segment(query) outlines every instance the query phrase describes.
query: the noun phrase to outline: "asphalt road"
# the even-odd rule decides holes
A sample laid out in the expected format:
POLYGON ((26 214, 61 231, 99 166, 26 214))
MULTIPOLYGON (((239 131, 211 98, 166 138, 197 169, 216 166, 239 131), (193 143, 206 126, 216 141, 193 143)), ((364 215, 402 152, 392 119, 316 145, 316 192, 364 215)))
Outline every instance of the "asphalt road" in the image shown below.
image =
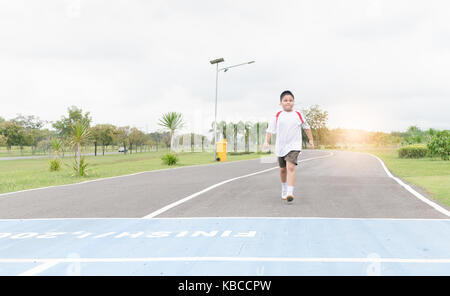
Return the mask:
POLYGON ((0 219, 51 218, 142 218, 186 197, 191 196, 211 186, 217 186, 161 213, 153 217, 329 217, 352 218, 449 218, 412 195, 388 176, 377 159, 367 154, 341 151, 334 151, 332 156, 326 157, 330 151, 306 151, 298 158, 303 161, 296 168, 295 201, 288 205, 280 199, 280 182, 278 164, 264 162, 259 159, 180 168, 148 172, 96 181, 0 195, 0 219), (217 184, 237 177, 237 179, 219 185, 217 184), (238 178, 251 173, 255 175, 238 178))

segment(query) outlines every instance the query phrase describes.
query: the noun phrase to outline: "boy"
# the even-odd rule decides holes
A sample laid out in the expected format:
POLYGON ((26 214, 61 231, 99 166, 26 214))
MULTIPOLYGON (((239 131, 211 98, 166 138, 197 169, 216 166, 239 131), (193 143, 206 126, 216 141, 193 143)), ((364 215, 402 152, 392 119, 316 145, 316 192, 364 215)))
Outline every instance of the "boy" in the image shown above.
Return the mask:
POLYGON ((294 103, 294 95, 288 90, 281 92, 280 99, 280 104, 283 110, 276 113, 270 121, 266 133, 264 148, 268 148, 271 134, 277 134, 275 148, 280 168, 280 174, 282 185, 282 191, 281 198, 290 202, 294 200, 293 191, 295 180, 295 167, 297 164, 297 160, 302 148, 302 137, 301 128, 304 129, 309 139, 309 143, 312 149, 314 149, 313 139, 310 128, 302 113, 293 109, 294 103))

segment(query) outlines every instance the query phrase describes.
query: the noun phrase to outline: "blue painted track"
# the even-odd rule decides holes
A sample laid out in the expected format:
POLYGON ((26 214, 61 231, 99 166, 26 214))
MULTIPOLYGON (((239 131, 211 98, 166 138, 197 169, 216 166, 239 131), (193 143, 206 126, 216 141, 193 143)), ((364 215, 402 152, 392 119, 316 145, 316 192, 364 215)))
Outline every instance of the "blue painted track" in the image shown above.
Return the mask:
POLYGON ((151 219, 60 219, 38 220, 0 220, 0 275, 243 275, 450 275, 450 219, 354 219, 320 218, 155 218, 151 219))

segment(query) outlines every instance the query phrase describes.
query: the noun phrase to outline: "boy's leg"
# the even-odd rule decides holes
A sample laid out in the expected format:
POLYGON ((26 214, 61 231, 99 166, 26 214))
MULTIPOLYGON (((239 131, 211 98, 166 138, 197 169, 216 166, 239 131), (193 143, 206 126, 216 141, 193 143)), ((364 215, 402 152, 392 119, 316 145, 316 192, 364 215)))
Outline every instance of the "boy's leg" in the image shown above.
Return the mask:
POLYGON ((278 157, 278 160, 280 168, 280 175, 281 181, 282 183, 286 183, 287 174, 286 163, 285 159, 282 157, 278 157))
POLYGON ((295 170, 296 164, 293 163, 289 161, 287 161, 287 182, 288 186, 294 186, 295 182, 296 172, 295 170))
POLYGON ((278 159, 280 167, 280 175, 282 191, 281 194, 282 200, 286 196, 287 190, 287 182, 286 184, 287 176, 286 162, 285 159, 282 157, 278 157, 278 159))
POLYGON ((287 169, 285 166, 284 168, 280 168, 281 186, 281 191, 282 189, 281 195, 283 200, 284 199, 286 195, 288 190, 288 186, 286 180, 287 182, 287 169))
POLYGON ((295 168, 297 165, 297 160, 299 153, 299 151, 290 151, 286 157, 287 177, 287 182, 288 186, 294 186, 295 182, 295 168))
POLYGON ((280 168, 280 175, 281 181, 282 183, 286 183, 287 181, 287 169, 285 166, 284 168, 280 168))
POLYGON ((295 168, 297 165, 297 160, 299 152, 300 151, 290 151, 286 157, 287 175, 287 191, 288 201, 292 201, 296 174, 295 168))
POLYGON ((287 196, 287 201, 290 202, 293 200, 293 195, 295 179, 295 164, 289 161, 286 161, 287 165, 287 191, 286 198, 287 196))

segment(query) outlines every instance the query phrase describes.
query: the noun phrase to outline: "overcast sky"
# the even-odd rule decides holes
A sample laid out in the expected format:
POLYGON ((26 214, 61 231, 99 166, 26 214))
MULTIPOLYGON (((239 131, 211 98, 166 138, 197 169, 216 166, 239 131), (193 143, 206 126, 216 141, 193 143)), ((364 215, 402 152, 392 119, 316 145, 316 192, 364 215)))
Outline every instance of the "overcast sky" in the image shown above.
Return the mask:
POLYGON ((237 67, 219 75, 218 120, 237 121, 241 120, 266 121, 279 109, 279 94, 286 88, 294 92, 297 110, 316 104, 329 112, 329 127, 356 128, 374 131, 404 130, 412 124, 424 128, 450 128, 450 1, 375 0, 245 1, 208 0, 190 1, 149 0, 145 1, 91 0, 42 0, 38 1, 0 0, 0 116, 10 120, 18 114, 35 115, 46 120, 57 120, 67 113, 67 107, 75 105, 91 113, 94 123, 108 123, 134 126, 146 131, 154 131, 160 128, 157 123, 162 113, 172 111, 181 112, 188 123, 185 131, 205 133, 214 119, 215 68, 209 61, 223 56, 223 67, 254 60, 254 64, 237 67))

